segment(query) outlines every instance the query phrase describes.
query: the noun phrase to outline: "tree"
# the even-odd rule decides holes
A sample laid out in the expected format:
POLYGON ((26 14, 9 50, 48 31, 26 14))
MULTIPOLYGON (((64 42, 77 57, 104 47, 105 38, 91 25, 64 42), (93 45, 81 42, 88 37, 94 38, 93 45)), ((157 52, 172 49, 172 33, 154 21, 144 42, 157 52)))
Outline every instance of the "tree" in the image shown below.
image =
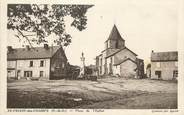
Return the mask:
POLYGON ((17 37, 21 40, 23 37, 32 47, 32 43, 36 43, 38 44, 43 43, 48 41, 45 38, 52 34, 54 34, 58 37, 54 38, 54 42, 58 45, 62 45, 67 46, 71 43, 71 35, 66 32, 65 29, 65 19, 63 19, 67 16, 71 16, 73 20, 71 24, 74 27, 81 31, 85 29, 87 24, 87 19, 86 14, 87 10, 93 6, 94 5, 61 5, 55 4, 51 5, 45 4, 37 5, 39 4, 9 4, 8 7, 8 15, 7 13, 8 18, 7 29, 14 30, 16 30, 17 34, 16 37, 17 37), (35 38, 33 39, 29 39, 30 36, 35 36, 35 38), (31 35, 29 34, 24 34, 27 33, 31 33, 31 35))
POLYGON ((150 63, 148 64, 147 65, 146 69, 151 68, 151 64, 150 63))

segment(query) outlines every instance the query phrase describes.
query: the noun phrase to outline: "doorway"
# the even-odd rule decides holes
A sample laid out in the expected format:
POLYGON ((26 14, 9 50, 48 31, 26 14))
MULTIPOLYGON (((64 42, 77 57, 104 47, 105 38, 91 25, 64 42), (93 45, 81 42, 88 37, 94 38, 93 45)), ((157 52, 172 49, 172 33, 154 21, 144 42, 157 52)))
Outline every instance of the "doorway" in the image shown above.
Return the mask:
POLYGON ((162 71, 155 71, 155 75, 159 78, 157 79, 162 79, 161 72, 162 71))
POLYGON ((24 77, 28 78, 31 77, 32 77, 32 71, 24 71, 24 77))
POLYGON ((17 79, 20 79, 21 74, 20 76, 21 72, 20 70, 17 70, 17 79))

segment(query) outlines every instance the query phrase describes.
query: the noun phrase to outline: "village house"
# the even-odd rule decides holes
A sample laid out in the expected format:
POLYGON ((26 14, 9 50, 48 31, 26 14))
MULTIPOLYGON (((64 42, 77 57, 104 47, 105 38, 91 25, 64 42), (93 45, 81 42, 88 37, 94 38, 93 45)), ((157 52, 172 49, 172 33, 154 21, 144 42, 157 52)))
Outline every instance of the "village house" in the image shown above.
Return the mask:
POLYGON ((115 75, 119 76, 124 77, 142 78, 144 75, 144 63, 142 59, 137 58, 137 54, 135 53, 125 46, 125 41, 121 36, 115 24, 108 38, 105 42, 105 48, 101 53, 101 54, 96 57, 96 65, 98 69, 98 75, 115 75))
POLYGON ((7 59, 7 73, 8 78, 21 79, 21 78, 30 79, 61 79, 66 77, 67 71, 67 58, 63 49, 61 46, 52 46, 50 47, 46 44, 44 44, 44 47, 35 47, 31 48, 28 46, 25 47, 27 48, 12 48, 12 46, 8 46, 7 59))
POLYGON ((155 79, 170 80, 177 79, 178 75, 178 53, 177 51, 167 52, 156 52, 152 51, 151 56, 151 79, 155 79))

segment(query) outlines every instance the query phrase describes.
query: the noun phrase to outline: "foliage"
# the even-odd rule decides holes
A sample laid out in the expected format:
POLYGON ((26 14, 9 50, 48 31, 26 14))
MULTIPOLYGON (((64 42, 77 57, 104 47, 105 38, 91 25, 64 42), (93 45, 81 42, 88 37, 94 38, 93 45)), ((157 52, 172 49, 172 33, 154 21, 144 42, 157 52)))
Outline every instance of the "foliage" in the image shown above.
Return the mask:
POLYGON ((74 27, 81 31, 85 29, 87 24, 87 20, 86 13, 89 8, 93 6, 94 5, 61 5, 55 4, 51 5, 45 4, 37 5, 39 4, 9 4, 8 7, 8 15, 7 13, 8 19, 7 28, 13 30, 15 30, 19 33, 15 36, 21 39, 22 36, 24 38, 29 42, 30 46, 32 42, 36 42, 38 44, 45 42, 47 42, 45 38, 52 34, 56 34, 57 38, 53 38, 55 43, 59 45, 61 45, 61 44, 65 46, 69 45, 71 42, 71 35, 66 32, 65 30, 66 28, 65 21, 64 17, 69 16, 71 16, 73 20, 71 24, 74 27), (34 36, 37 38, 31 40, 31 42, 29 38, 30 36, 34 36), (28 35, 24 34, 27 32, 34 33, 33 35, 28 35))
POLYGON ((151 68, 151 64, 149 63, 146 68, 146 69, 151 68))

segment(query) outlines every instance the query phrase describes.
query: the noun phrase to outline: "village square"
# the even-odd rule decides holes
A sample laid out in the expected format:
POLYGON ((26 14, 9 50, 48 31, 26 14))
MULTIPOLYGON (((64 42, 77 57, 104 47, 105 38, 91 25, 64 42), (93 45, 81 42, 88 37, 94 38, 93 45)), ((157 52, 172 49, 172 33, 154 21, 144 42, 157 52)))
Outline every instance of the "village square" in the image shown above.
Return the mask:
POLYGON ((81 56, 81 65, 76 67, 68 64, 66 55, 61 46, 49 46, 46 44, 42 47, 37 47, 33 50, 27 46, 26 48, 14 49, 12 47, 8 47, 8 95, 7 105, 11 108, 17 107, 34 108, 38 107, 59 108, 107 108, 177 108, 177 74, 178 76, 177 67, 177 52, 151 52, 151 64, 148 65, 145 74, 144 67, 144 60, 136 58, 137 54, 136 54, 125 46, 125 40, 122 39, 115 25, 114 26, 109 37, 105 43, 106 49, 101 52, 103 53, 96 57, 96 65, 85 66, 85 58, 83 52, 81 56), (21 99, 26 100, 26 102, 22 103, 21 99), (170 80, 168 81, 162 81, 164 80, 170 80))
MULTIPOLYGON (((165 51, 152 48, 149 52, 149 59, 142 58, 138 52, 130 46, 129 34, 119 30, 122 27, 114 22, 108 33, 107 37, 103 37, 103 41, 98 42, 104 46, 100 48, 101 51, 97 54, 93 55, 93 59, 86 58, 90 52, 81 42, 80 47, 84 47, 85 51, 80 51, 76 50, 72 52, 79 54, 76 56, 67 56, 68 52, 65 49, 65 45, 52 45, 45 43, 34 47, 28 44, 23 47, 15 48, 12 46, 7 46, 7 108, 64 108, 97 109, 177 109, 178 107, 177 95, 178 69, 178 50, 165 50, 165 51), (79 64, 74 64, 69 60, 78 60, 79 64), (88 61, 90 60, 94 60, 94 62, 88 61), (122 35, 126 34, 126 36, 122 35)), ((138 48, 144 45, 139 43, 139 47, 134 47, 138 48)), ((93 51, 98 50, 94 46, 93 51)), ((81 31, 81 33, 85 33, 85 31, 81 31)), ((96 33, 91 33, 91 36, 96 33)), ((93 44, 98 41, 94 41, 93 44)), ((72 41, 70 45, 72 46, 72 41)), ((20 30, 16 29, 20 32, 20 30)))

